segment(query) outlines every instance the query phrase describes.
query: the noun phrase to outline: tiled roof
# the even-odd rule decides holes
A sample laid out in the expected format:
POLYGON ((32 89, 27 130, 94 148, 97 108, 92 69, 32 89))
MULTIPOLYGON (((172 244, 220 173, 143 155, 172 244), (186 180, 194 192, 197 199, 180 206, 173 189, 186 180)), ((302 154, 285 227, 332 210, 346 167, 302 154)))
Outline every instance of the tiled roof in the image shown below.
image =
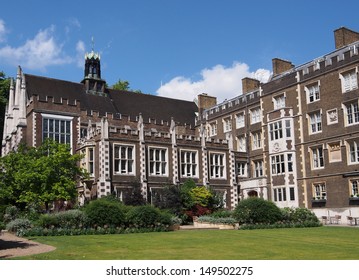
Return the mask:
POLYGON ((146 122, 149 118, 159 121, 170 121, 172 117, 176 122, 183 124, 185 123, 194 125, 195 117, 195 113, 198 109, 195 103, 187 101, 161 97, 153 95, 124 91, 108 89, 107 96, 99 96, 86 93, 84 84, 55 79, 44 77, 25 74, 26 87, 28 96, 30 97, 35 95, 39 96, 40 100, 45 100, 50 96, 54 98, 54 102, 60 102, 66 98, 70 104, 74 104, 76 101, 80 101, 81 108, 88 111, 98 111, 101 116, 111 112, 115 115, 126 115, 134 118, 141 113, 146 122))

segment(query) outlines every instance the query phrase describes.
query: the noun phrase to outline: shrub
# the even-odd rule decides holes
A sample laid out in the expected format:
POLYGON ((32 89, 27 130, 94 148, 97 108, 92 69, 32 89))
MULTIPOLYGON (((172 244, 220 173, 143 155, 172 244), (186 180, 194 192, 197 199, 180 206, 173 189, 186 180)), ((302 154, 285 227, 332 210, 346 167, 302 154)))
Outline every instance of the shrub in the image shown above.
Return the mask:
POLYGON ((86 214, 88 219, 87 221, 87 225, 92 226, 120 226, 125 224, 125 209, 121 203, 116 201, 101 198, 90 202, 85 208, 84 210, 86 214))
POLYGON ((14 220, 18 218, 19 218, 19 213, 20 213, 19 209, 15 206, 9 206, 5 209, 5 213, 3 219, 5 223, 9 223, 9 222, 14 220))
POLYGON ((127 221, 129 225, 132 225, 136 227, 147 227, 158 226, 162 224, 167 225, 171 225, 172 215, 166 212, 162 212, 157 208, 156 208, 151 205, 145 205, 143 206, 139 206, 133 207, 128 211, 127 216, 127 221))
POLYGON ((20 233, 25 230, 30 229, 32 226, 31 221, 25 218, 19 218, 9 222, 6 226, 6 228, 8 231, 16 233, 18 235, 22 235, 18 233, 20 233))
POLYGON ((248 224, 263 223, 272 224, 276 222, 281 220, 282 216, 282 212, 273 202, 265 200, 261 198, 254 197, 250 197, 239 202, 233 213, 234 218, 241 224, 248 224))
POLYGON ((232 211, 224 209, 220 209, 220 210, 214 212, 209 215, 209 216, 217 218, 227 218, 232 217, 233 214, 232 211))
POLYGON ((47 214, 41 215, 37 223, 40 226, 46 228, 58 227, 65 228, 78 228, 86 224, 87 220, 87 216, 83 211, 76 209, 72 209, 74 210, 69 210, 57 213, 51 214, 47 214))
POLYGON ((235 225, 236 221, 234 218, 230 217, 220 217, 206 216, 202 216, 198 218, 198 222, 203 222, 215 224, 222 224, 235 225))
POLYGON ((283 220, 288 222, 297 223, 302 223, 306 222, 311 223, 319 223, 319 220, 317 216, 310 210, 306 208, 290 208, 286 207, 288 208, 284 208, 280 211, 282 211, 283 220))

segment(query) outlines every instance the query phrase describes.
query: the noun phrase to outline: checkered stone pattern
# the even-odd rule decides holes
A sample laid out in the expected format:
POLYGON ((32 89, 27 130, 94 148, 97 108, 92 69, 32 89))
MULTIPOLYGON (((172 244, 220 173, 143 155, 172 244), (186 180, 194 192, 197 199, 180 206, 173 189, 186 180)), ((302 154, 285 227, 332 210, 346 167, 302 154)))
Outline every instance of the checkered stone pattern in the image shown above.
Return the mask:
POLYGON ((176 145, 172 145, 172 161, 174 173, 173 176, 173 184, 175 184, 176 185, 179 180, 178 175, 178 150, 176 145))
POLYGON ((235 156, 233 152, 231 150, 229 153, 230 178, 231 189, 230 193, 231 199, 231 209, 233 209, 236 207, 238 199, 238 193, 236 180, 235 169, 235 156))
POLYGON ((140 172, 141 190, 142 194, 145 199, 147 196, 147 186, 146 167, 146 158, 145 149, 145 145, 141 140, 140 143, 139 147, 140 151, 140 172))
POLYGON ((104 140, 101 140, 99 146, 100 153, 99 154, 99 160, 100 164, 99 165, 100 179, 98 183, 98 196, 99 198, 111 194, 111 188, 110 173, 109 164, 110 154, 109 149, 110 145, 108 141, 104 140))

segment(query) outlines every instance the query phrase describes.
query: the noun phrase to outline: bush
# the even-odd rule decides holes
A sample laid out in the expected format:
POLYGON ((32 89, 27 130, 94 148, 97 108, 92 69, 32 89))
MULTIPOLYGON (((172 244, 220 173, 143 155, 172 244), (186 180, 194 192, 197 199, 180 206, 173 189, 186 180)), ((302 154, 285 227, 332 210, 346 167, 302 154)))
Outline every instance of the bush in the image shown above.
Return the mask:
POLYGON ((305 223, 303 222, 312 223, 318 223, 320 222, 317 216, 310 210, 306 208, 290 208, 286 207, 288 208, 284 208, 280 211, 282 211, 283 221, 285 221, 293 223, 305 223))
POLYGON ((84 210, 87 216, 87 225, 90 226, 120 226, 125 224, 125 209, 123 205, 119 202, 111 200, 105 198, 101 198, 90 202, 85 208, 84 210))
POLYGON ((163 225, 170 225, 172 222, 172 216, 170 213, 166 212, 162 212, 157 208, 156 208, 151 205, 145 205, 143 206, 139 206, 133 207, 128 211, 127 216, 127 223, 136 227, 145 227, 143 228, 163 225))
POLYGON ((25 218, 19 218, 10 222, 6 225, 6 229, 10 232, 16 233, 17 235, 21 235, 21 232, 25 230, 30 229, 32 226, 31 221, 25 218))
POLYGON ((198 218, 198 222, 202 222, 216 224, 220 224, 235 225, 236 221, 234 218, 230 217, 214 217, 210 215, 211 216, 202 216, 198 218))
POLYGON ((20 213, 19 209, 15 206, 9 206, 5 209, 5 213, 3 217, 4 222, 7 223, 16 219, 19 218, 19 213, 20 213))
POLYGON ((273 202, 265 200, 261 198, 254 197, 250 197, 250 198, 243 200, 239 202, 233 213, 234 218, 241 224, 254 224, 259 223, 272 224, 276 222, 281 220, 282 216, 282 212, 273 202))
POLYGON ((74 210, 69 210, 57 213, 51 214, 47 214, 41 215, 37 223, 40 226, 46 228, 58 227, 63 228, 77 228, 81 227, 86 224, 87 220, 87 216, 83 211, 76 209, 72 209, 74 210))

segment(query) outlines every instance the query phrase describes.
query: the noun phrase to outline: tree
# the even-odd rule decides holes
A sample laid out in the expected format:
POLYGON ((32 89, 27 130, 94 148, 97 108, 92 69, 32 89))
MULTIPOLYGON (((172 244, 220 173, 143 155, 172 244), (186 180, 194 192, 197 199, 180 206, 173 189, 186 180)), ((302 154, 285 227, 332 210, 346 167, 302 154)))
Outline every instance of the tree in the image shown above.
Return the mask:
POLYGON ((0 71, 0 134, 2 139, 3 133, 3 129, 5 113, 6 104, 7 104, 10 86, 10 81, 6 76, 4 72, 0 71))
POLYGON ((88 173, 77 165, 81 157, 79 154, 72 155, 69 145, 61 144, 48 139, 40 146, 36 148, 32 147, 20 146, 18 150, 10 153, 4 157, 0 159, 0 197, 5 200, 10 204, 14 204, 23 208, 28 205, 43 206, 48 212, 50 203, 58 201, 70 201, 75 199, 77 195, 76 184, 77 186, 77 179, 87 177, 88 173))
POLYGON ((142 93, 141 90, 132 90, 129 85, 130 85, 129 81, 125 80, 123 80, 119 79, 117 83, 115 83, 112 87, 112 89, 118 90, 129 91, 133 91, 138 93, 142 93))

